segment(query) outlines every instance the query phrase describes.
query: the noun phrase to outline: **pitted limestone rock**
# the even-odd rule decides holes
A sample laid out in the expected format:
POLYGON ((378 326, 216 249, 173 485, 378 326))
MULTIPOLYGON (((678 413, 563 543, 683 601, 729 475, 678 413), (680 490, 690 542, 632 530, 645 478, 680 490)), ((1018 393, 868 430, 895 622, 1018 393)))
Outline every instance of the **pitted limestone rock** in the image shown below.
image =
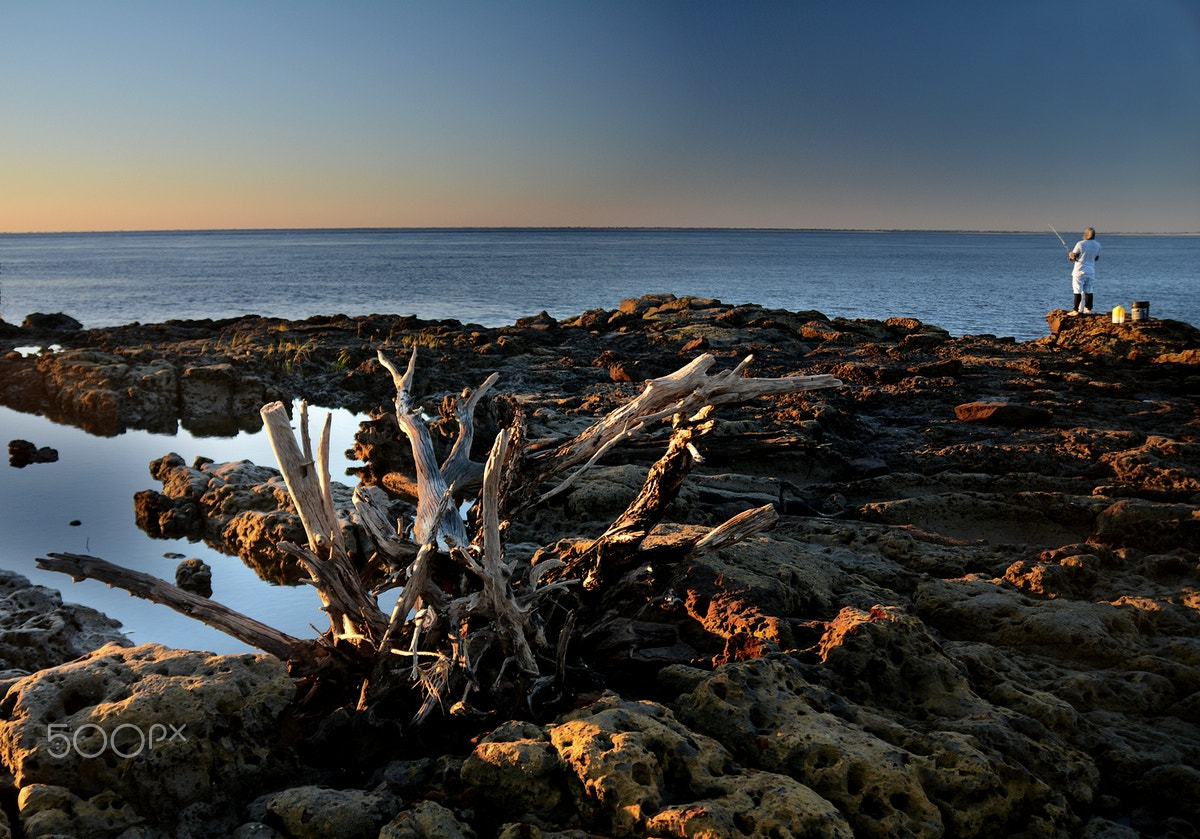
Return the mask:
POLYGON ((870 697, 854 703, 805 677, 817 672, 784 655, 726 666, 699 679, 674 703, 681 720, 694 729, 720 738, 744 764, 789 775, 837 806, 860 836, 1005 836, 1034 821, 1052 830, 1071 831, 1079 826, 1068 804, 1087 806, 1099 785, 1096 767, 1086 757, 1047 732, 1034 733, 1035 722, 979 701, 973 713, 918 721, 886 713, 886 696, 879 699, 883 713, 872 710, 870 697))
POLYGON ((571 776, 571 787, 577 807, 590 829, 618 836, 690 836, 703 826, 703 820, 691 821, 711 809, 717 825, 743 811, 777 830, 757 832, 748 822, 742 822, 743 835, 851 837, 849 825, 829 802, 789 779, 763 772, 761 778, 738 768, 722 745, 709 737, 687 730, 666 707, 650 702, 627 701, 610 693, 586 708, 567 714, 548 729, 549 737, 571 776))
POLYGON ((1184 440, 1176 440, 1152 434, 1140 445, 1125 451, 1107 453, 1100 460, 1112 466, 1116 483, 1126 489, 1140 493, 1149 498, 1164 501, 1194 501, 1200 494, 1200 444, 1184 440))
POLYGON ((503 724, 484 737, 464 763, 461 772, 463 782, 477 789, 480 795, 507 820, 520 820, 532 815, 545 821, 561 814, 570 802, 566 768, 560 759, 545 729, 534 724, 511 721, 503 724))
POLYGON ((297 839, 325 839, 330 836, 345 839, 374 839, 379 836, 381 827, 394 818, 399 810, 402 802, 388 791, 368 791, 353 789, 335 789, 323 786, 309 785, 284 790, 261 798, 251 806, 251 813, 257 817, 262 810, 262 821, 278 823, 287 836, 297 839))
POLYGON ((824 665, 837 673, 840 690, 853 700, 877 702, 916 718, 970 714, 984 705, 972 691, 961 666, 947 655, 919 619, 895 607, 874 606, 869 611, 848 607, 841 610, 830 624, 820 644, 819 652, 824 665))
POLYGON ((919 752, 943 736, 947 737, 945 761, 973 781, 946 781, 942 771, 925 783, 926 792, 947 810, 969 820, 994 809, 988 823, 994 823, 1006 813, 1055 823, 1070 811, 1066 801, 1085 806, 1093 799, 1099 781, 1094 762, 1072 747, 1048 735, 1037 720, 1015 710, 992 705, 974 691, 966 662, 953 658, 918 619, 896 608, 875 607, 868 612, 845 608, 831 624, 820 646, 824 667, 839 691, 859 704, 905 726, 916 728, 926 736, 900 739, 890 734, 888 740, 919 752), (980 786, 978 795, 964 798, 959 790, 980 786), (965 815, 960 813, 966 800, 976 802, 965 815), (956 744, 958 735, 968 738, 965 748, 956 744))
POLYGON ((73 349, 38 357, 36 365, 43 378, 52 417, 81 426, 92 433, 109 436, 121 433, 130 427, 172 433, 177 429, 178 401, 178 376, 176 366, 163 358, 150 360, 85 349, 73 349))
MULTIPOLYGON (((845 582, 847 575, 817 549, 783 535, 771 533, 757 535, 678 566, 670 582, 670 591, 676 592, 688 614, 713 636, 726 639, 742 636, 767 641, 778 649, 788 649, 797 645, 791 629, 791 619, 827 611, 833 606, 835 587, 845 582)), ((648 551, 684 538, 699 539, 707 532, 706 528, 668 523, 659 525, 643 543, 648 551)))
POLYGON ((1097 520, 1095 539, 1106 545, 1118 547, 1134 547, 1150 551, 1168 551, 1179 547, 1194 553, 1200 552, 1200 507, 1193 503, 1165 503, 1136 498, 1124 498, 1115 501, 1100 514, 1097 520))
POLYGON ((852 706, 840 697, 806 681, 797 662, 783 656, 728 665, 712 673, 674 703, 683 722, 728 744, 738 759, 764 770, 786 774, 815 791, 844 814, 859 836, 940 836, 945 828, 938 807, 923 791, 919 759, 910 752, 885 741, 847 718, 853 716, 852 706))
POLYGON ((432 801, 420 801, 412 808, 401 813, 379 831, 377 839, 476 839, 476 832, 469 826, 460 821, 450 809, 432 801))
MULTIPOLYGON (((162 483, 162 492, 143 490, 134 495, 135 518, 139 527, 152 537, 202 539, 220 550, 239 556, 269 582, 290 583, 308 575, 291 555, 277 547, 281 540, 304 545, 308 540, 279 470, 245 460, 221 463, 198 457, 190 467, 178 454, 171 453, 149 463, 151 475, 162 483)), ((357 515, 353 508, 353 489, 337 482, 330 483, 334 508, 343 526, 343 536, 352 555, 369 555, 374 547, 364 529, 357 525, 357 515)))
POLYGON ((745 772, 740 777, 719 779, 722 794, 698 801, 666 806, 647 821, 647 835, 667 839, 691 839, 695 837, 737 837, 743 839, 850 839, 856 835, 846 820, 831 804, 812 789, 785 775, 767 772, 745 772))
POLYGON ((913 611, 936 630, 957 640, 985 642, 1025 653, 1032 653, 1080 665, 1109 667, 1137 654, 1146 642, 1137 623, 1141 618, 1134 605, 1057 598, 1050 600, 1032 598, 1000 580, 969 576, 953 580, 928 579, 919 583, 913 596, 913 611))
POLYGON ((270 390, 259 377, 246 374, 227 362, 185 367, 179 379, 179 389, 182 420, 188 428, 213 422, 227 423, 233 418, 248 430, 256 430, 262 425, 258 410, 272 399, 270 390))
POLYGON ((109 643, 128 645, 130 641, 119 631, 120 623, 91 608, 72 604, 64 604, 58 591, 29 583, 28 579, 14 572, 0 569, 0 670, 22 675, 76 658, 109 643))
POLYGON ((20 789, 37 783, 63 786, 82 799, 112 792, 146 818, 177 813, 191 804, 243 796, 284 768, 273 747, 282 713, 295 693, 283 663, 266 655, 217 655, 146 645, 125 649, 109 645, 76 661, 36 673, 12 685, 0 706, 0 758, 20 789))
POLYGON ((35 784, 22 788, 17 798, 18 812, 24 835, 30 839, 68 836, 83 839, 109 839, 145 823, 145 819, 113 792, 105 791, 84 799, 62 786, 35 784))

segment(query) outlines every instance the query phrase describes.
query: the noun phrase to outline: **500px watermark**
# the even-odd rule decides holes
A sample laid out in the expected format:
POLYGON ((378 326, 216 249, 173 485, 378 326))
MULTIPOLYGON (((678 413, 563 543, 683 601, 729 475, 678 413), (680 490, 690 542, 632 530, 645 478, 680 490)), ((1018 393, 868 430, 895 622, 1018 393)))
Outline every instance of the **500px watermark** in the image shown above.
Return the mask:
POLYGON ((181 725, 154 723, 146 729, 136 724, 126 723, 118 725, 110 732, 96 723, 86 723, 73 730, 65 723, 47 724, 47 737, 50 755, 55 758, 64 758, 73 753, 82 758, 96 758, 110 750, 119 758, 134 758, 149 750, 153 750, 167 743, 188 741, 184 732, 187 724, 181 725))

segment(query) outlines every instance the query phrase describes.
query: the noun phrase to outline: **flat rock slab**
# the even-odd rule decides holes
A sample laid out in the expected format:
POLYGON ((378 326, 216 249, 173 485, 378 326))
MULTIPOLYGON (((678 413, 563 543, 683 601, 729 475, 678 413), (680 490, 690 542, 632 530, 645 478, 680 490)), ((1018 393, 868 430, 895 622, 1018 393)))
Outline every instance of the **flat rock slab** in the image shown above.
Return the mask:
POLYGON ((955 407, 955 416, 962 422, 983 422, 1013 427, 1036 427, 1048 424, 1052 415, 1046 410, 1026 405, 997 401, 963 403, 955 407))

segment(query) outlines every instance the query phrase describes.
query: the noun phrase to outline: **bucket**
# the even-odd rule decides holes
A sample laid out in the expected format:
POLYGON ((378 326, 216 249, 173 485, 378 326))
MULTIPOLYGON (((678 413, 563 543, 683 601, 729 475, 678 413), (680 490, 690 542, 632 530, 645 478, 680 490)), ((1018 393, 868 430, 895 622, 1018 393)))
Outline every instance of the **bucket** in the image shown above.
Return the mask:
POLYGON ((1124 307, 1117 305, 1112 311, 1112 323, 1117 324, 1121 324, 1125 322, 1126 314, 1124 307))
POLYGON ((1136 301, 1131 303, 1130 318, 1133 321, 1149 320, 1149 307, 1150 305, 1148 301, 1136 301))

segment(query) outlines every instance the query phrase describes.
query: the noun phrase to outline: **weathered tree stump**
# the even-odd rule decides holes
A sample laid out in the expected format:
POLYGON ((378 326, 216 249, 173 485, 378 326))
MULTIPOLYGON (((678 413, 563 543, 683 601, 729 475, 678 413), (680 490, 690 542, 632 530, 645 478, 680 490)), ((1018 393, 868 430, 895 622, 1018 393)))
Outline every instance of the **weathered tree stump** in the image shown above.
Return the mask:
MULTIPOLYGON (((54 553, 39 566, 104 581, 201 619, 245 642, 288 661, 297 675, 320 679, 336 659, 341 677, 355 673, 353 705, 360 711, 383 712, 405 707, 418 725, 440 708, 451 715, 528 714, 569 695, 570 646, 577 636, 619 647, 625 635, 647 634, 669 647, 671 627, 630 620, 622 614, 636 598, 640 570, 650 567, 641 548, 701 456, 697 443, 712 427, 711 413, 721 405, 839 385, 832 376, 797 376, 771 380, 745 377, 750 357, 728 371, 708 375, 715 358, 704 354, 674 373, 648 382, 642 393, 572 439, 551 446, 526 444, 521 416, 496 436, 485 464, 471 460, 475 409, 497 380, 495 373, 473 391, 464 391, 454 405, 460 433, 444 463, 438 464, 430 433, 410 393, 418 354, 414 350, 403 373, 381 351, 377 357, 394 378, 396 421, 410 444, 415 465, 416 515, 410 527, 391 521, 387 494, 375 486, 355 489, 355 511, 377 545, 377 560, 388 569, 387 581, 371 591, 348 555, 332 504, 328 463, 330 423, 327 419, 314 452, 309 435, 306 405, 300 408, 298 442, 281 402, 264 406, 262 414, 275 455, 308 537, 307 545, 284 544, 308 571, 331 623, 317 641, 306 643, 156 579, 88 557, 54 553), (526 512, 568 487, 613 447, 669 420, 672 432, 664 453, 650 468, 640 493, 600 537, 547 559, 505 556, 501 523, 526 512), (478 505, 471 535, 455 498, 464 494, 478 505), (376 595, 398 585, 402 590, 389 616, 380 609, 376 595)), ((778 513, 769 505, 733 517, 702 537, 678 542, 653 554, 659 566, 701 556, 772 526, 778 513)))

